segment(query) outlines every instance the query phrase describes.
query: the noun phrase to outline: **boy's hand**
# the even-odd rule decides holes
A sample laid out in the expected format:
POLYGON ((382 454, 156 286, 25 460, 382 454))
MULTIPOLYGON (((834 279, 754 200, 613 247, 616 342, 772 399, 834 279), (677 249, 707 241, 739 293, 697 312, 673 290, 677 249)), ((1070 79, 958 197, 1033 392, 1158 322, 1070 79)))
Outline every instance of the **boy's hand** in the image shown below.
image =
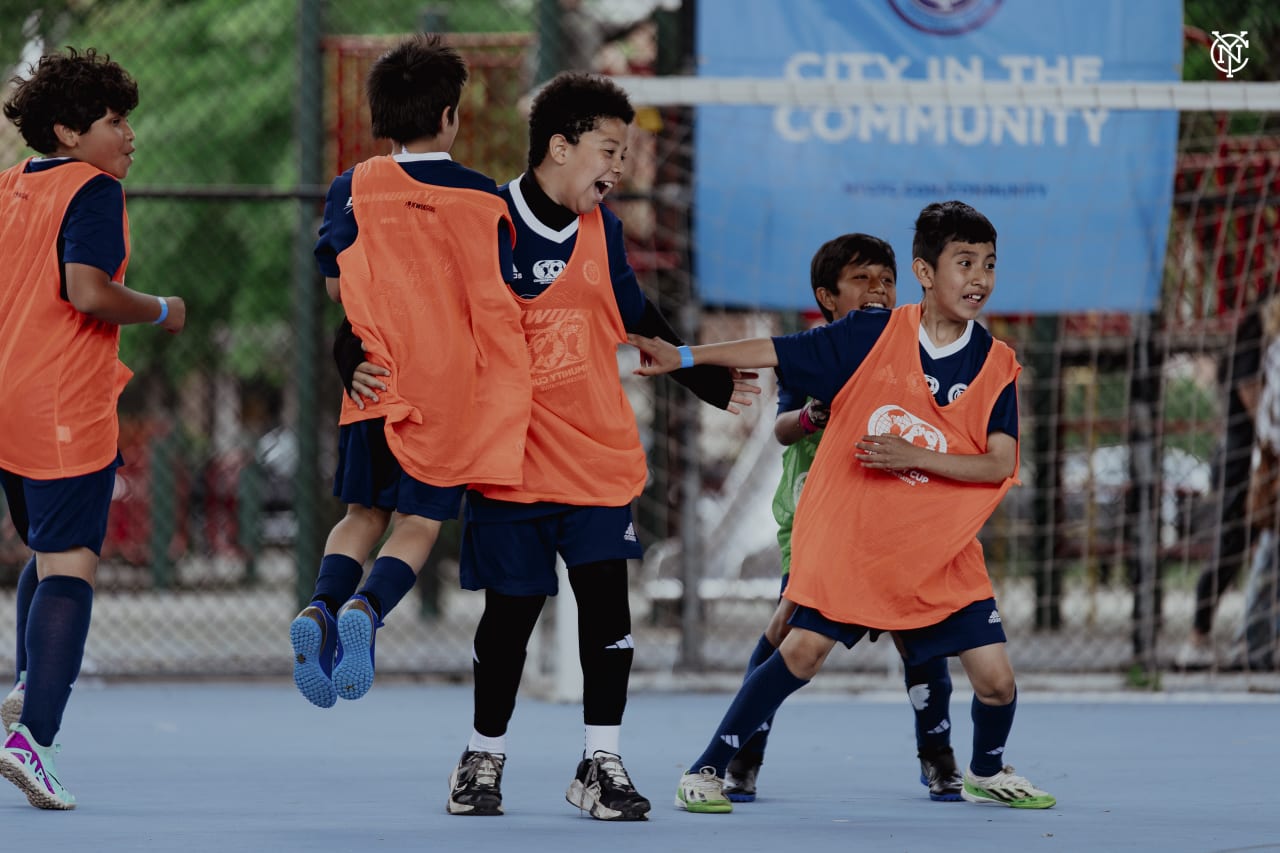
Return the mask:
POLYGON ((165 300, 168 308, 168 312, 165 321, 159 324, 161 328, 172 334, 176 334, 182 331, 185 325, 186 309, 184 300, 177 296, 166 296, 165 300))
POLYGON ((738 406, 752 406, 753 398, 761 393, 761 388, 757 381, 759 373, 752 371, 746 371, 736 368, 729 368, 734 381, 734 388, 730 404, 725 410, 731 413, 739 414, 741 410, 738 406))
POLYGON ((903 470, 917 467, 920 453, 933 452, 895 435, 885 434, 881 435, 864 435, 856 445, 857 451, 855 458, 867 468, 887 470, 903 470))
MULTIPOLYGON (((681 368, 681 358, 677 347, 657 337, 645 337, 629 334, 627 340, 641 351, 641 367, 633 372, 638 375, 651 376, 669 373, 681 368)), ((737 396, 735 381, 735 397, 737 396)))
POLYGON ((349 395, 359 409, 364 410, 365 406, 364 399, 374 402, 379 402, 377 391, 387 389, 387 385, 376 377, 383 376, 390 376, 390 371, 386 368, 364 360, 355 369, 352 380, 352 385, 349 395))
POLYGON ((805 406, 804 409, 807 413, 807 417, 816 429, 823 429, 827 425, 830 414, 830 409, 828 404, 812 398, 805 406))

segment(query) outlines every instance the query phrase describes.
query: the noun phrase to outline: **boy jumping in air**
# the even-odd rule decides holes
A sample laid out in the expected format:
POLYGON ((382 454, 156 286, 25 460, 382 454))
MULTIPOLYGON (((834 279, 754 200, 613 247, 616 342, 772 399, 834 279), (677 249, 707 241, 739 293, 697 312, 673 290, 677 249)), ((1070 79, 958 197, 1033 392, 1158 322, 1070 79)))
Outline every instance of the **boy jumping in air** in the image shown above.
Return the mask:
POLYGON ((338 698, 359 699, 373 686, 375 630, 412 587, 437 538, 442 522, 459 517, 465 485, 476 478, 510 485, 519 482, 530 409, 529 360, 520 325, 520 313, 503 281, 511 270, 511 232, 507 209, 492 179, 454 163, 448 154, 459 129, 458 104, 468 73, 462 58, 436 35, 419 35, 403 42, 376 61, 366 81, 375 136, 393 141, 393 155, 371 158, 336 178, 329 189, 316 255, 331 297, 342 303, 376 374, 373 397, 344 396, 334 492, 349 508, 328 537, 311 604, 294 619, 290 629, 296 687, 314 705, 330 708, 338 698), (364 561, 394 519, 393 528, 359 593, 364 561))

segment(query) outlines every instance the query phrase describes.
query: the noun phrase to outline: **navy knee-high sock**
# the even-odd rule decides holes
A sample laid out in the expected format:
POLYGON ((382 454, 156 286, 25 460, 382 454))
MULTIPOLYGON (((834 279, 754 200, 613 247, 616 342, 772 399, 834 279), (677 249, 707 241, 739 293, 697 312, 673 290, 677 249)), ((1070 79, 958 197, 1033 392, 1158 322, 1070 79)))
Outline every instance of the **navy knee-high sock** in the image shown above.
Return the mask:
POLYGON ((388 556, 380 556, 375 561, 368 578, 360 591, 378 611, 379 617, 384 619, 387 615, 413 587, 418 576, 407 563, 397 558, 388 556))
MULTIPOLYGON (((738 757, 751 764, 762 764, 766 749, 769 736, 775 716, 771 715, 750 738, 738 753, 738 757)), ((769 641, 766 635, 762 634, 759 639, 749 659, 746 672, 744 676, 744 681, 776 651, 776 647, 769 641)))
POLYGON ((949 705, 952 692, 952 685, 946 658, 938 657, 916 666, 906 666, 905 671, 905 682, 909 699, 913 708, 918 753, 922 756, 931 756, 950 747, 950 730, 949 705))
POLYGON ((50 746, 61 726, 63 714, 80 669, 92 611, 93 589, 88 582, 75 576, 48 576, 37 585, 29 613, 26 636, 27 659, 27 683, 20 721, 40 745, 50 746))
POLYGON ((39 581, 36 566, 36 559, 34 553, 25 565, 18 579, 16 591, 16 634, 15 657, 15 683, 21 680, 27 668, 27 658, 25 634, 29 611, 35 591, 39 581))
POLYGON ((973 723, 973 748, 970 768, 975 776, 991 776, 1001 771, 1004 765, 1003 755, 1016 710, 1016 693, 1014 699, 1005 706, 992 706, 981 703, 975 696, 972 702, 971 715, 973 723))
POLYGON ((337 611, 355 592, 363 575, 363 567, 360 562, 346 555, 340 554, 328 554, 323 556, 316 583, 313 598, 322 602, 331 615, 336 616, 337 611))
POLYGON ((775 652, 746 679, 718 727, 714 738, 687 772, 694 772, 706 766, 714 767, 717 775, 723 777, 730 761, 740 748, 761 725, 773 715, 787 697, 809 682, 805 679, 800 679, 790 672, 780 652, 775 652))

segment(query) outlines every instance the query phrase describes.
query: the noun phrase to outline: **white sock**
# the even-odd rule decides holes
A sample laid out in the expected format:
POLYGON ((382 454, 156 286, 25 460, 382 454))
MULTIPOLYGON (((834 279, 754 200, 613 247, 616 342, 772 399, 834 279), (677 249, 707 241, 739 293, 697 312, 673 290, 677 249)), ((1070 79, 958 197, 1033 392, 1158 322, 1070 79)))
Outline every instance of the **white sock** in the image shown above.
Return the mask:
POLYGON ((474 730, 468 743, 467 750, 474 752, 485 752, 498 755, 505 755, 505 734, 494 737, 485 736, 474 730))
POLYGON ((585 744, 584 753, 585 757, 590 758, 598 751, 603 751, 616 755, 620 755, 619 749, 620 737, 620 725, 612 726, 601 726, 585 725, 585 744))

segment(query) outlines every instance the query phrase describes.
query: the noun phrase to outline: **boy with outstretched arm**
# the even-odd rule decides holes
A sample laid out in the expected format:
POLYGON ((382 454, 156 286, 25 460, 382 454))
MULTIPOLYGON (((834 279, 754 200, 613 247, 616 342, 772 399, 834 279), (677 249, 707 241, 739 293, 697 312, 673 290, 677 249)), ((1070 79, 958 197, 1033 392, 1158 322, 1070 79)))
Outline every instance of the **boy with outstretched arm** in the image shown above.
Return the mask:
POLYGON ((1021 370, 1011 350, 975 322, 995 288, 996 232, 985 216, 964 203, 953 201, 928 205, 917 218, 912 267, 925 292, 921 303, 886 312, 860 311, 834 323, 795 335, 680 348, 659 340, 631 337, 649 362, 637 371, 652 376, 692 364, 777 368, 787 386, 831 404, 830 419, 797 508, 788 598, 797 605, 781 647, 746 679, 708 746, 680 779, 675 805, 696 814, 733 811, 723 789, 725 769, 737 748, 794 692, 816 675, 836 641, 850 647, 871 630, 895 631, 909 666, 942 655, 958 655, 973 687, 973 750, 960 795, 969 802, 1040 809, 1056 802, 1002 762, 1016 704, 1016 684, 977 533, 1015 481, 1018 465, 1016 378, 1021 370))
MULTIPOLYGON (((749 658, 746 677, 773 654, 790 628, 788 621, 796 605, 784 596, 790 576, 792 535, 796 506, 830 416, 828 404, 793 391, 780 382, 774 435, 783 447, 783 471, 772 504, 781 556, 782 584, 779 604, 749 658)), ((851 233, 827 241, 815 253, 810 264, 810 283, 823 318, 829 323, 858 311, 889 311, 897 305, 897 270, 894 249, 883 240, 867 234, 851 233)), ((921 780, 933 801, 960 801, 962 780, 950 743, 950 700, 952 685, 945 656, 904 667, 905 685, 913 713, 921 780)), ((724 792, 731 802, 754 802, 757 792, 757 779, 774 723, 771 717, 742 747, 727 767, 724 792)))
MULTIPOLYGON (((521 478, 515 486, 475 480, 467 496, 460 571, 462 587, 485 592, 485 605, 473 642, 474 705, 471 735, 449 780, 448 813, 469 816, 503 815, 501 783, 507 757, 506 733, 515 705, 530 638, 547 597, 557 593, 556 556, 563 558, 577 604, 580 660, 583 672, 584 749, 565 796, 568 801, 600 821, 646 820, 651 803, 636 790, 621 760, 620 732, 634 650, 628 599, 627 561, 642 556, 630 506, 646 484, 647 466, 634 415, 620 382, 616 352, 630 332, 682 342, 642 291, 626 254, 621 220, 601 204, 621 178, 634 111, 624 91, 605 77, 567 72, 551 80, 533 101, 529 122, 529 169, 501 189, 517 231, 509 296, 521 313, 520 340, 528 346, 533 402, 521 478)), ((706 402, 735 413, 759 391, 753 375, 707 365, 677 372, 673 377, 706 402)), ((351 393, 372 400, 380 382, 362 362, 352 369, 351 393)), ((360 341, 354 337, 334 347, 340 371, 361 358, 360 341)))

